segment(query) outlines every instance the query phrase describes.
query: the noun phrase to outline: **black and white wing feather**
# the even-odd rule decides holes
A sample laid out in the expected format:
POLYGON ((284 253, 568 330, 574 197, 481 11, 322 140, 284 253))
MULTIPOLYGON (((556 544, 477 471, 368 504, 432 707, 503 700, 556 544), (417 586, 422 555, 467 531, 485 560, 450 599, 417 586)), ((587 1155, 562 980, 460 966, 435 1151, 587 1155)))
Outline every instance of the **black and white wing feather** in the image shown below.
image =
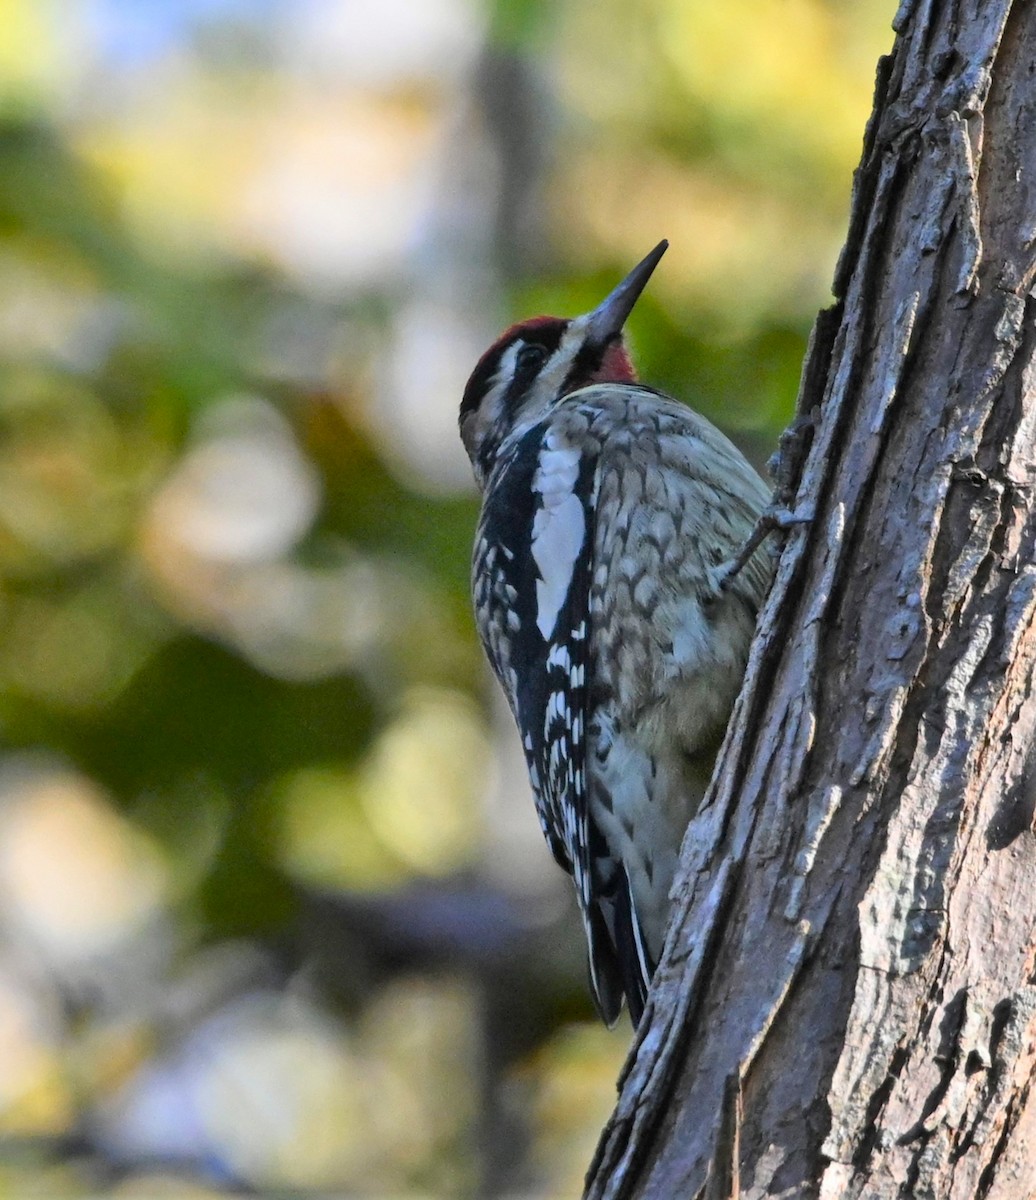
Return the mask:
POLYGON ((476 541, 473 575, 477 624, 490 661, 505 690, 519 728, 542 829, 556 861, 573 876, 587 934, 592 985, 601 1015, 611 1023, 619 1016, 622 992, 610 936, 596 901, 593 861, 599 851, 589 815, 586 753, 591 636, 589 606, 595 499, 596 456, 579 454, 548 420, 528 430, 509 453, 501 456, 487 492, 476 541))

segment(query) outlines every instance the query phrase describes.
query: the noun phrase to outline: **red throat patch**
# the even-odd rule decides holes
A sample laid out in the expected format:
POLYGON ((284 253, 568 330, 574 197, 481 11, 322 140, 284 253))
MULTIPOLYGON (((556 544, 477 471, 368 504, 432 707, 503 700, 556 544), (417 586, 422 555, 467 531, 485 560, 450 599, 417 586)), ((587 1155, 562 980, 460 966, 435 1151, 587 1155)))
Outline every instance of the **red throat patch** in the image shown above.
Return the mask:
POLYGON ((588 383, 632 383, 637 381, 637 375, 625 345, 620 338, 607 347, 600 365, 587 380, 588 383))

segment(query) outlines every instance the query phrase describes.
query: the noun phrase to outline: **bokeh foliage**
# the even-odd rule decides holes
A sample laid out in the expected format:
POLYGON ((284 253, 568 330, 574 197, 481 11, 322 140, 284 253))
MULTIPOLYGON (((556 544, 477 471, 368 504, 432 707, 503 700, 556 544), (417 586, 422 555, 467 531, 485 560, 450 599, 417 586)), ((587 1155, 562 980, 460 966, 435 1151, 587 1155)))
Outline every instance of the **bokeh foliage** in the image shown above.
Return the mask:
POLYGON ((830 0, 596 0, 261 0, 1 0, 0 14, 0 1192, 226 1185, 552 1194, 576 1188, 626 1042, 591 1025, 567 891, 541 846, 509 727, 494 704, 468 611, 467 564, 477 505, 453 426, 466 372, 501 324, 532 312, 584 312, 663 234, 673 246, 631 322, 641 376, 699 406, 763 463, 791 412, 809 321, 826 299, 879 52, 889 44, 889 3, 830 0))

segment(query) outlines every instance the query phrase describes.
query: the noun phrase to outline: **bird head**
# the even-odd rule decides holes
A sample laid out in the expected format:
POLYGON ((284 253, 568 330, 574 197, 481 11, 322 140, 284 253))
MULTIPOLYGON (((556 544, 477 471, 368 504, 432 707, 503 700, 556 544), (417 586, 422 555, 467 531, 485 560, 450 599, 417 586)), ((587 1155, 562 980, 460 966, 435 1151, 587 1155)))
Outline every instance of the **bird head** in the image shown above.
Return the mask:
POLYGON ((465 387, 459 419, 461 437, 480 484, 488 477, 503 441, 516 429, 534 424, 565 396, 592 383, 633 382, 637 378, 623 339, 623 326, 669 243, 663 239, 594 310, 577 318, 535 317, 511 326, 482 356, 465 387))

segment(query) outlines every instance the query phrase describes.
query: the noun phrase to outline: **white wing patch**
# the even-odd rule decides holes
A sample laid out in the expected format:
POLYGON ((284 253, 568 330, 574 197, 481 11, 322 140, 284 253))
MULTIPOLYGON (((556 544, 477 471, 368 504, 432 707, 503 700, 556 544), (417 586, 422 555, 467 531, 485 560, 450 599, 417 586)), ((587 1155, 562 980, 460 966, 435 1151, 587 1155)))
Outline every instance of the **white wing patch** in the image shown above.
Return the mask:
POLYGON ((549 640, 555 628, 559 613, 567 595, 575 566, 586 536, 586 520, 582 502, 574 491, 579 473, 579 452, 575 448, 558 444, 554 434, 550 432, 545 440, 533 482, 533 489, 541 495, 542 506, 535 514, 532 531, 531 552, 541 577, 536 581, 537 625, 543 638, 549 640))

